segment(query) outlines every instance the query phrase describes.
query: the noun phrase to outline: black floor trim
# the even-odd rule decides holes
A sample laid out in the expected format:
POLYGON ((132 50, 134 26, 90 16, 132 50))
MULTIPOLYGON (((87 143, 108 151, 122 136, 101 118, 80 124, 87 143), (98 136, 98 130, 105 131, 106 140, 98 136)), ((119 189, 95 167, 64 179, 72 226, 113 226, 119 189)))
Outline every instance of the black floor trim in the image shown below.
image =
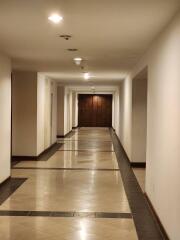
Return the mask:
POLYGON ((166 239, 166 238, 160 230, 159 224, 158 223, 150 208, 144 195, 139 185, 133 172, 127 156, 117 136, 114 132, 113 130, 110 130, 111 135, 116 155, 120 170, 125 189, 130 206, 135 224, 139 240, 162 240, 166 239))
POLYGON ((75 133, 76 132, 71 130, 70 132, 65 135, 57 135, 57 138, 69 138, 73 136, 74 136, 75 133))
POLYGON ((75 217, 80 218, 78 217, 87 218, 107 218, 126 219, 131 219, 132 217, 131 213, 124 213, 98 212, 63 212, 59 211, 55 212, 51 211, 17 211, 11 210, 13 211, 5 210, 0 210, 0 216, 20 216, 39 217, 75 217))
POLYGON ((130 165, 131 163, 131 167, 136 168, 146 168, 146 163, 140 162, 131 162, 130 165))
POLYGON ((59 150, 59 148, 64 144, 62 143, 56 143, 54 144, 40 154, 41 155, 35 156, 12 156, 12 166, 16 165, 18 162, 23 161, 47 161, 55 152, 59 150), (14 163, 15 161, 15 165, 14 163))
POLYGON ((6 200, 21 186, 27 179, 28 178, 10 178, 2 184, 0 186, 0 205, 6 200))
POLYGON ((68 149, 70 150, 60 149, 57 151, 66 151, 79 152, 115 152, 112 150, 113 151, 99 150, 89 150, 91 149, 85 150, 77 150, 79 149, 75 150, 72 150, 68 149))
POLYGON ((91 139, 85 140, 87 139, 82 140, 84 139, 79 140, 69 139, 59 139, 56 141, 61 143, 62 141, 62 143, 67 142, 84 142, 82 143, 87 142, 89 143, 90 142, 96 143, 94 142, 103 143, 112 143, 112 141, 108 140, 103 140, 91 139))
POLYGON ((78 170, 87 171, 119 171, 119 169, 112 169, 98 168, 100 169, 96 168, 51 168, 35 167, 14 167, 11 169, 24 169, 39 170, 58 170, 62 171, 66 170, 71 171, 80 171, 78 170))

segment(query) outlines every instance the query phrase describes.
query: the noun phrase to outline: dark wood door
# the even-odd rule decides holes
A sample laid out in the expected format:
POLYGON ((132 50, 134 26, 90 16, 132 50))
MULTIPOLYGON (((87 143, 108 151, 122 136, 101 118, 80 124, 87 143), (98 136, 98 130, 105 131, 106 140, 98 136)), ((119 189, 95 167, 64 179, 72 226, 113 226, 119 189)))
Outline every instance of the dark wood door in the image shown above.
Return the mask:
POLYGON ((83 94, 79 94, 78 101, 78 126, 81 127, 111 127, 112 125, 112 95, 102 95, 83 94))

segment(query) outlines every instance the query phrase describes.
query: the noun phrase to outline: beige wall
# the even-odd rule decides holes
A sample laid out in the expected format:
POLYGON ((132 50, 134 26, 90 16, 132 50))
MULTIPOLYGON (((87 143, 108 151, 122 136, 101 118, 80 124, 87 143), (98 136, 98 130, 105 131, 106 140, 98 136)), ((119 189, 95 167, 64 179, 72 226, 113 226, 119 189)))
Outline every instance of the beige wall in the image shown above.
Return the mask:
POLYGON ((180 238, 179 224, 180 220, 180 207, 179 203, 180 197, 180 189, 179 185, 180 179, 180 138, 179 134, 180 130, 180 43, 180 12, 154 42, 142 59, 133 70, 122 85, 121 99, 120 101, 121 105, 120 109, 122 113, 121 132, 121 137, 123 145, 131 160, 131 125, 132 119, 131 115, 132 111, 132 80, 136 74, 142 70, 146 66, 148 66, 148 96, 147 119, 147 148, 146 159, 147 163, 146 174, 146 191, 171 240, 179 240, 180 238))
POLYGON ((78 96, 76 92, 73 92, 72 95, 72 127, 77 127, 78 125, 78 96))
POLYGON ((37 104, 36 106, 37 98, 37 72, 29 72, 17 71, 13 73, 12 90, 12 155, 17 156, 36 156, 37 148, 37 137, 36 133, 37 119, 37 104))
POLYGON ((119 118, 120 113, 119 110, 119 89, 111 96, 113 96, 112 105, 112 126, 115 130, 118 136, 119 136, 119 129, 120 125, 119 123, 120 119, 119 118))
POLYGON ((38 155, 43 151, 56 142, 57 126, 57 110, 56 112, 57 106, 57 89, 56 82, 50 79, 39 73, 38 75, 37 84, 37 155, 38 155))
POLYGON ((0 111, 1 115, 0 124, 0 145, 1 149, 0 154, 0 184, 10 176, 10 162, 11 142, 11 64, 10 59, 5 56, 0 54, 0 111))
POLYGON ((12 154, 16 156, 36 156, 41 153, 56 141, 56 119, 57 121, 56 113, 56 84, 52 80, 47 78, 43 75, 36 72, 21 71, 17 71, 13 73, 13 86, 12 90, 13 94, 12 104, 13 108, 12 123, 13 129, 12 133, 13 145, 13 149, 12 154), (51 115, 51 93, 53 95, 52 116, 51 115))
POLYGON ((144 78, 144 76, 142 77, 138 77, 134 79, 133 78, 132 85, 132 159, 131 157, 132 162, 146 162, 146 147, 147 127, 147 77, 144 78))
POLYGON ((58 86, 57 89, 57 135, 62 136, 64 135, 64 98, 65 90, 63 86, 58 86))
POLYGON ((130 160, 131 160, 131 130, 132 112, 132 81, 130 77, 127 77, 126 80, 122 81, 120 84, 120 92, 119 96, 120 100, 120 104, 119 106, 120 110, 119 124, 120 122, 119 131, 119 135, 118 135, 125 150, 130 160))
POLYGON ((70 132, 72 130, 73 124, 73 92, 68 89, 68 87, 60 86, 58 86, 57 95, 57 135, 63 136, 70 132))

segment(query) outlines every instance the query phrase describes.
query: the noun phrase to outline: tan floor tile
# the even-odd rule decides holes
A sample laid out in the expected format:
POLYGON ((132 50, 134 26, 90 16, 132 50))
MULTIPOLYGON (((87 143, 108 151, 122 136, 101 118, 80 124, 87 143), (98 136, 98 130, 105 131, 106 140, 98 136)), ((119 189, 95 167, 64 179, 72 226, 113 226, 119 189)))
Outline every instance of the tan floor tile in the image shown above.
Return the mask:
POLYGON ((92 141, 92 140, 90 141, 68 141, 64 142, 64 143, 60 148, 60 150, 86 150, 91 151, 89 150, 100 151, 114 151, 113 144, 110 142, 106 141, 102 141, 100 142, 96 140, 97 141, 92 141))
POLYGON ((113 152, 91 152, 71 151, 58 151, 47 161, 23 161, 16 165, 16 167, 33 167, 54 168, 101 168, 106 169, 110 168, 111 169, 118 168, 118 166, 115 153, 113 152))
POLYGON ((119 171, 68 171, 46 170, 29 170, 13 169, 13 176, 18 177, 28 177, 28 180, 7 200, 0 206, 0 209, 13 210, 17 210, 62 211, 85 211, 108 212, 130 212, 129 206, 119 171))
POLYGON ((57 240, 61 239, 62 240, 105 240, 103 239, 111 240, 109 239, 118 240, 138 240, 133 220, 129 219, 98 219, 62 218, 23 217, 0 217, 0 239, 7 240, 25 240, 23 239, 32 240, 47 240, 45 239, 57 240))

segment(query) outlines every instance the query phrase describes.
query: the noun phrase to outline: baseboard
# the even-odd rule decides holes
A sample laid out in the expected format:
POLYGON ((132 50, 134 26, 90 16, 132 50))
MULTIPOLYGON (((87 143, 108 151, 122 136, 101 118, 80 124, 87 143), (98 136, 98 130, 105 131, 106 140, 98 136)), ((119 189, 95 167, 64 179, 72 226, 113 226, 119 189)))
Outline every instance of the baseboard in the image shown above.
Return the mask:
POLYGON ((57 150, 62 144, 58 143, 55 142, 55 143, 50 146, 37 156, 12 156, 11 160, 14 161, 43 161, 47 160, 50 156, 56 152, 57 150))
POLYGON ((74 127, 71 128, 73 129, 78 129, 78 126, 74 127))
POLYGON ((9 176, 9 177, 4 180, 4 181, 0 183, 0 187, 1 187, 8 182, 11 178, 11 176, 9 176))
POLYGON ((155 218, 158 223, 160 230, 162 233, 164 237, 164 240, 169 240, 168 234, 167 233, 158 215, 156 212, 156 210, 154 208, 152 203, 147 194, 148 193, 144 193, 145 197, 152 212, 155 218))
POLYGON ((146 168, 146 163, 144 162, 130 162, 131 167, 136 168, 146 168))
POLYGON ((38 156, 12 156, 11 159, 13 161, 33 161, 37 160, 38 156))

